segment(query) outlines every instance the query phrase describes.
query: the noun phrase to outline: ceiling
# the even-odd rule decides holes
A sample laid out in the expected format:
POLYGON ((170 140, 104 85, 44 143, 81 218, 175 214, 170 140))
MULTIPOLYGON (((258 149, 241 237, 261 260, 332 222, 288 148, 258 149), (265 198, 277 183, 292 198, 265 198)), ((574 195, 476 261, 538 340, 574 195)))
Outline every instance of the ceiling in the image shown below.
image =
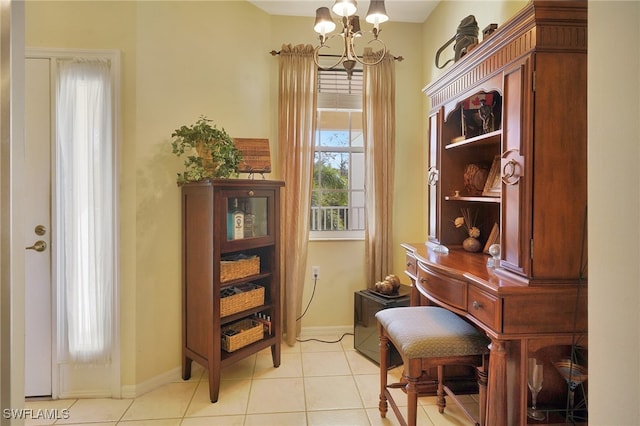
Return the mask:
MULTIPOLYGON (((317 8, 325 6, 330 8, 334 4, 333 0, 250 0, 250 2, 271 15, 304 16, 315 17, 315 12, 317 8)), ((386 0, 385 5, 390 21, 400 22, 423 23, 434 8, 438 4, 439 0, 386 0)), ((358 0, 358 10, 360 16, 364 16, 369 6, 369 0, 358 0)))

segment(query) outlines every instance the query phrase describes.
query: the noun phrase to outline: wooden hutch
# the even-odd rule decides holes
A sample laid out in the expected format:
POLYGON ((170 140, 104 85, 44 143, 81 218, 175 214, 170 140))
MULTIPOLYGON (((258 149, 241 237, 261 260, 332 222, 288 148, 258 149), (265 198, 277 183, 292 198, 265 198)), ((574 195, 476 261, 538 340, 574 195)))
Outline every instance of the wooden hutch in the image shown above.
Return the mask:
MULTIPOLYGON (((491 340, 488 393, 487 422, 488 426, 562 422, 567 412, 567 382, 554 367, 554 362, 575 355, 577 346, 586 355, 579 363, 586 365, 587 328, 586 245, 587 163, 587 1, 533 1, 424 89, 431 101, 428 242, 405 244, 407 272, 413 283, 412 305, 436 304, 454 311, 484 330, 491 340), (487 265, 488 254, 465 252, 461 245, 466 236, 452 222, 466 208, 476 216, 483 246, 494 228, 499 231, 500 265, 495 269, 487 265), (546 414, 542 423, 526 417, 531 400, 527 384, 527 359, 538 358, 544 365, 544 382, 537 404, 546 414), (483 104, 492 107, 492 122, 482 121, 477 106, 483 104), (437 249, 442 246, 449 248, 446 254, 437 249), (482 187, 482 177, 490 182, 482 187)), ((586 399, 584 384, 579 398, 586 399)))

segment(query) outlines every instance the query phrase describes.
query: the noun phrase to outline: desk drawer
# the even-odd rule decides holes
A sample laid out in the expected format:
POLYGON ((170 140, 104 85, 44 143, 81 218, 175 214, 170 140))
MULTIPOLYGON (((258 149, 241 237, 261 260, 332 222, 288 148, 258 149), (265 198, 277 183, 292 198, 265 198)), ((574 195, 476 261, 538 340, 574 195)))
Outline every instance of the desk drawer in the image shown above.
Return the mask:
POLYGON ((456 308, 467 310, 467 282, 462 280, 457 279, 438 272, 431 269, 418 261, 418 275, 416 285, 419 291, 425 295, 436 299, 456 308))
POLYGON ((412 277, 416 277, 417 269, 417 261, 414 255, 407 252, 406 257, 406 273, 412 277))
POLYGON ((500 299, 493 296, 473 286, 469 286, 468 293, 468 305, 467 310, 469 313, 492 329, 498 332, 502 332, 502 309, 500 299))

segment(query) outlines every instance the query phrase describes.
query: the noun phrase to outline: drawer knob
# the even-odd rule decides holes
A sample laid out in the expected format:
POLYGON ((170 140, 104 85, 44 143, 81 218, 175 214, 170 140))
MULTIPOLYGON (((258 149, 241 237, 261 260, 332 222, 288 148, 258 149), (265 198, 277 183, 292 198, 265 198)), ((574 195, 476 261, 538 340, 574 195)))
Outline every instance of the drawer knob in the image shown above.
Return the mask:
POLYGON ((406 265, 408 267, 412 266, 411 265, 411 262, 407 262, 406 265))
POLYGON ((427 280, 423 277, 420 278, 420 283, 425 283, 426 281, 427 280))
POLYGON ((249 196, 253 197, 255 193, 254 192, 253 190, 249 190, 248 193, 249 196))
POLYGON ((482 304, 477 301, 473 301, 472 305, 475 310, 478 310, 482 308, 482 304))

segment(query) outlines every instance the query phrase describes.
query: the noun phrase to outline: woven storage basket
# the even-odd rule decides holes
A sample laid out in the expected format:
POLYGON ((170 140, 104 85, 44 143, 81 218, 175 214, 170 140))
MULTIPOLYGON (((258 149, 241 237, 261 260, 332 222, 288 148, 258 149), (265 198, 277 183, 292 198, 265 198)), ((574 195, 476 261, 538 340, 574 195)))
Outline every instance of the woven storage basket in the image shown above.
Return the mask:
POLYGON ((232 352, 262 339, 264 333, 263 328, 263 324, 248 318, 228 325, 222 328, 222 348, 227 352, 232 352))
POLYGON ((246 258, 234 260, 221 260, 220 265, 220 282, 227 282, 232 280, 246 277, 252 275, 259 274, 260 270, 260 258, 257 256, 246 258))
POLYGON ((221 290, 220 309, 220 316, 223 317, 255 307, 264 304, 265 288, 251 283, 246 283, 246 284, 221 290), (224 297, 223 296, 224 291, 230 289, 236 291, 234 294, 224 297))

